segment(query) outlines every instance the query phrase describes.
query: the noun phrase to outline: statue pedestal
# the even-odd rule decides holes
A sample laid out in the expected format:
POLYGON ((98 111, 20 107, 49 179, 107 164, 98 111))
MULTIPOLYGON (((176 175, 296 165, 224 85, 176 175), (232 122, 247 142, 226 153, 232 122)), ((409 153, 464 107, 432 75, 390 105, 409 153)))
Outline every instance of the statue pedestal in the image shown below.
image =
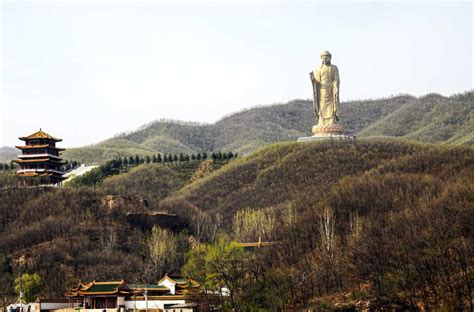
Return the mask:
POLYGON ((309 137, 302 137, 297 139, 298 142, 316 141, 331 140, 353 140, 356 138, 354 135, 344 134, 344 128, 340 125, 334 124, 336 125, 324 126, 319 126, 315 125, 312 129, 313 136, 309 137))
POLYGON ((328 135, 316 135, 309 137, 301 137, 296 140, 299 142, 317 141, 336 140, 354 140, 357 138, 353 135, 346 135, 342 134, 338 135, 330 134, 326 134, 328 135))

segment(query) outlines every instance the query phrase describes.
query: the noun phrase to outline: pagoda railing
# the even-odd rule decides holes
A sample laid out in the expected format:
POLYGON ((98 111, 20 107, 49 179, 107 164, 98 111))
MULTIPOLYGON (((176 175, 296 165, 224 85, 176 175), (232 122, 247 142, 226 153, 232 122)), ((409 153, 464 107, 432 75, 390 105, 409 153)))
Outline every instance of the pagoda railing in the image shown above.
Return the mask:
POLYGON ((42 153, 40 154, 22 154, 18 155, 18 158, 27 158, 44 157, 52 157, 60 159, 60 157, 58 156, 47 153, 42 153))
POLYGON ((37 172, 47 172, 56 173, 61 175, 65 173, 64 172, 52 169, 38 168, 36 169, 21 169, 17 170, 17 173, 37 172))

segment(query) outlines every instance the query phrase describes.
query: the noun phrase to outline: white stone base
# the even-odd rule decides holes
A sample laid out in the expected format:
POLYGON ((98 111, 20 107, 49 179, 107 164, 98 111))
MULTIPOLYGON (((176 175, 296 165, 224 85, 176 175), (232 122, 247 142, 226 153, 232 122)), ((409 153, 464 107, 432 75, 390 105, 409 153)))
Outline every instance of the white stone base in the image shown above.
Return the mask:
POLYGON ((355 140, 357 136, 345 134, 326 134, 320 133, 310 137, 302 137, 297 139, 298 142, 319 141, 332 140, 355 140))

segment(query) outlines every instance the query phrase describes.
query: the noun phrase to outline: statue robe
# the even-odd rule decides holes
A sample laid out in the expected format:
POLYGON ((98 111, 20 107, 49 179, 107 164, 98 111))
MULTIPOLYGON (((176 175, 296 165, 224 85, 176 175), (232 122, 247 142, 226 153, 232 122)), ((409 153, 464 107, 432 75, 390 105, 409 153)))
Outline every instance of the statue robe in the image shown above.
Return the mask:
POLYGON ((318 117, 318 126, 327 126, 336 124, 336 118, 339 108, 339 84, 340 84, 338 68, 334 65, 322 65, 313 73, 316 81, 318 105, 319 106, 318 117))

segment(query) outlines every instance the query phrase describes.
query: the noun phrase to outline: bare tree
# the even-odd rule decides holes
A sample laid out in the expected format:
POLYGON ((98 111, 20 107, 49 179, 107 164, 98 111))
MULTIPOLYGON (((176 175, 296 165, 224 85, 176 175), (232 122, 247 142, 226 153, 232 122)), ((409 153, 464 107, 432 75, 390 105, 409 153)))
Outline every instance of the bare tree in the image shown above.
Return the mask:
POLYGON ((247 208, 237 212, 234 217, 233 222, 233 229, 236 236, 239 240, 249 241, 252 240, 256 240, 260 237, 265 239, 269 239, 272 233, 275 226, 276 220, 275 215, 272 210, 268 211, 258 210, 247 208))
POLYGON ((319 222, 321 242, 322 248, 327 256, 331 259, 334 255, 335 239, 335 229, 334 214, 331 208, 325 208, 319 222))
POLYGON ((114 228, 108 227, 109 228, 104 228, 103 234, 101 237, 101 241, 103 248, 104 253, 108 256, 112 255, 114 249, 117 243, 117 236, 116 232, 114 228))
POLYGON ((148 239, 149 260, 152 265, 153 271, 156 278, 158 278, 163 274, 168 272, 172 269, 174 269, 175 263, 177 256, 177 240, 175 236, 170 232, 165 229, 160 228, 155 226, 152 230, 151 234, 148 239))

